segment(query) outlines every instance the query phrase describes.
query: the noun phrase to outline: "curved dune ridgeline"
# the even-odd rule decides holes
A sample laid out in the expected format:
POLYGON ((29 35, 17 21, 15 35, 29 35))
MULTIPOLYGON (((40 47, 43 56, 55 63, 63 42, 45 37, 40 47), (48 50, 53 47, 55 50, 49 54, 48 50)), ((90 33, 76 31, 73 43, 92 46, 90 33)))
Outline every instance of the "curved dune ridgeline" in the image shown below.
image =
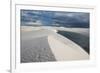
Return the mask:
POLYGON ((58 33, 68 38, 73 41, 77 44, 81 46, 87 53, 90 53, 89 47, 90 49, 89 44, 89 36, 86 36, 79 33, 66 31, 58 31, 58 33))
POLYGON ((80 28, 81 29, 75 29, 73 30, 78 30, 82 31, 79 33, 75 33, 78 31, 72 32, 68 31, 69 29, 70 28, 65 28, 62 30, 62 29, 58 27, 54 28, 52 27, 51 29, 51 27, 47 29, 47 26, 46 28, 44 27, 38 27, 40 28, 25 26, 27 27, 22 27, 21 30, 21 39, 20 41, 21 49, 20 53, 21 57, 21 63, 25 63, 38 62, 44 62, 59 61, 63 61, 80 60, 88 60, 89 58, 89 54, 86 52, 89 52, 89 38, 86 34, 86 37, 85 34, 79 34, 84 31, 84 30, 80 28), (64 30, 66 31, 63 32, 63 30, 64 30), (86 51, 84 50, 85 48, 86 50, 86 51), (57 30, 58 29, 60 30, 57 30))

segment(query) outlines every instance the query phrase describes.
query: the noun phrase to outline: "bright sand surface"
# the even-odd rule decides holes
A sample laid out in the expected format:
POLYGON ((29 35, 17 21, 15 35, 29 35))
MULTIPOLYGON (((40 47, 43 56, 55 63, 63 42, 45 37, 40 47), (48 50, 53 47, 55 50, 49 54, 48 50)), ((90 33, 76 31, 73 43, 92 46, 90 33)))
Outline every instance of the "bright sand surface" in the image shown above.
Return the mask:
MULTIPOLYGON (((22 57, 23 58, 25 58, 29 60, 26 61, 25 59, 23 60, 27 62, 34 62, 34 58, 36 62, 45 61, 45 60, 47 61, 51 61, 53 59, 54 62, 53 55, 57 61, 75 60, 80 60, 89 59, 89 57, 88 53, 85 52, 82 47, 81 47, 72 41, 65 37, 59 34, 58 35, 53 28, 52 29, 52 30, 51 29, 51 27, 48 29, 38 27, 38 28, 33 27, 29 27, 25 26, 27 27, 20 27, 22 28, 21 31, 21 38, 22 44, 23 44, 21 49, 23 49, 22 52, 23 52, 22 57), (47 58, 47 55, 49 51, 51 52, 53 52, 49 54, 47 58), (27 51, 26 51, 25 50, 24 48, 28 49, 27 50, 27 51), (29 51, 31 52, 28 52, 26 55, 26 52, 29 51), (52 58, 49 56, 52 55, 52 58), (39 48, 37 49, 34 48, 39 48), (46 53, 45 51, 46 48, 46 53), (54 31, 52 31, 53 30, 54 30, 54 31), (42 50, 39 50, 40 49, 42 50), (39 54, 41 55, 38 55, 39 54), (35 55, 37 56, 34 56, 35 55)), ((78 28, 74 29, 72 30, 81 30, 81 29, 77 29, 78 28)), ((84 30, 86 29, 82 29, 83 32, 83 30, 84 30)), ((69 31, 69 28, 68 29, 69 31)), ((67 29, 66 30, 67 32, 67 29)))
POLYGON ((64 44, 66 43, 63 43, 62 39, 61 41, 57 40, 58 39, 53 36, 48 36, 48 41, 51 49, 56 59, 56 60, 60 61, 60 60, 64 61, 65 60, 76 60, 89 59, 89 56, 82 48, 71 41, 68 40, 67 42, 67 38, 65 41, 68 43, 64 44), (71 44, 73 45, 68 45, 71 44))

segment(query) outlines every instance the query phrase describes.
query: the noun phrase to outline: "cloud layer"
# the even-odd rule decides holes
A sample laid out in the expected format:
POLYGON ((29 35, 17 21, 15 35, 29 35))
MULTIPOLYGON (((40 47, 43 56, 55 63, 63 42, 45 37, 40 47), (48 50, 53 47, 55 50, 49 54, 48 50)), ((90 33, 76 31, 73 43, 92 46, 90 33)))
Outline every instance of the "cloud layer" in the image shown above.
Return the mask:
POLYGON ((77 12, 63 12, 51 11, 47 11, 33 10, 21 10, 21 25, 33 25, 36 26, 41 25, 45 26, 43 25, 48 26, 55 26, 70 27, 89 27, 89 13, 77 12))

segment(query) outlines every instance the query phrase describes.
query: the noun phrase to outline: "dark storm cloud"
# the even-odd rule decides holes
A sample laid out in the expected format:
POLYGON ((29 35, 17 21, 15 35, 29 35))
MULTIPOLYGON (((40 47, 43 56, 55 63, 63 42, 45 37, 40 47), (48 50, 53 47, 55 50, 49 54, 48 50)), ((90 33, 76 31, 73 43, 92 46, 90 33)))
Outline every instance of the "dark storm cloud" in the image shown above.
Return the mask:
POLYGON ((28 26, 28 23, 31 23, 29 22, 34 23, 38 21, 42 24, 40 25, 45 25, 49 26, 47 25, 51 26, 54 25, 52 26, 56 25, 54 26, 58 25, 59 26, 70 27, 68 26, 73 27, 89 27, 89 13, 77 12, 58 12, 54 11, 56 12, 52 11, 43 11, 29 10, 21 10, 21 22, 25 24, 27 23, 28 26))

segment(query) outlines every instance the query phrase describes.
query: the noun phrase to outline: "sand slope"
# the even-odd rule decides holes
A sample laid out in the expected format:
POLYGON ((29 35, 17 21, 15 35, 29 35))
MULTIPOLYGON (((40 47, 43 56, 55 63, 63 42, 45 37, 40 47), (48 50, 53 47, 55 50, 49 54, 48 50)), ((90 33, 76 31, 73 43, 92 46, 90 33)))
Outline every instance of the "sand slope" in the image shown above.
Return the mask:
POLYGON ((34 38, 27 40, 22 40, 21 43, 21 62, 23 63, 36 62, 41 62, 52 61, 56 61, 56 60, 50 48, 48 43, 48 39, 46 35, 45 37, 34 38))
POLYGON ((56 32, 46 29, 35 29, 35 30, 32 28, 25 27, 25 28, 21 30, 21 60, 22 64, 24 61, 24 63, 31 62, 40 62, 53 61, 57 61, 55 60, 60 61, 74 60, 78 60, 89 59, 89 57, 88 53, 85 52, 82 47, 81 47, 72 41, 67 38, 65 38, 65 37, 61 35, 56 33, 56 32))
POLYGON ((71 41, 64 40, 68 42, 66 44, 64 44, 63 41, 61 41, 57 40, 54 36, 49 36, 48 38, 49 44, 53 53, 55 57, 58 61, 62 60, 62 61, 66 60, 64 61, 69 60, 78 60, 89 59, 89 55, 80 47, 71 41), (73 45, 68 45, 70 42, 70 44, 73 43, 73 45))

